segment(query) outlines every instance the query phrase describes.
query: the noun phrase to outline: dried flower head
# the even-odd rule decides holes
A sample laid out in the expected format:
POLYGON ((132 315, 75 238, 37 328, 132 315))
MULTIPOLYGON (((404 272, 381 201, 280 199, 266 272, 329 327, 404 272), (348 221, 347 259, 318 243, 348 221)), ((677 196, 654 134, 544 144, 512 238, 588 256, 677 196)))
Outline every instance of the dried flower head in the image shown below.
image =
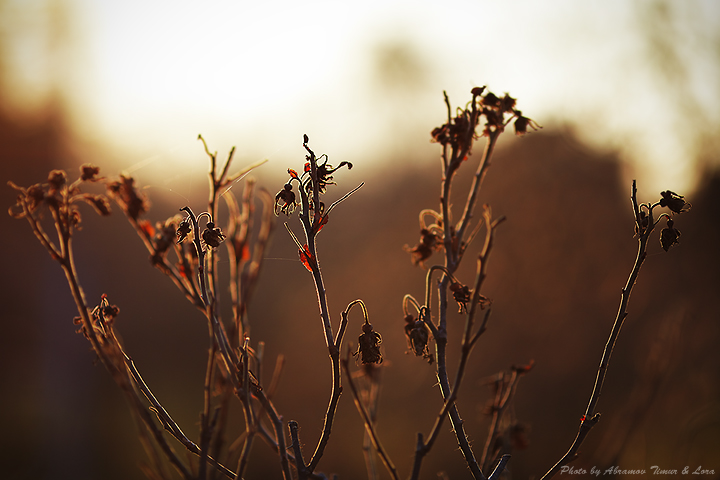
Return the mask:
POLYGON ((224 241, 225 237, 220 228, 215 226, 214 222, 208 222, 205 229, 202 234, 202 238, 206 245, 211 247, 216 248, 224 241))
POLYGON ((141 215, 147 212, 149 208, 149 202, 145 195, 139 194, 134 185, 134 178, 121 175, 119 179, 108 183, 107 187, 110 194, 118 203, 125 212, 131 219, 136 220, 141 215))
POLYGON ((523 116, 521 112, 518 110, 515 112, 517 116, 514 125, 516 135, 521 136, 525 135, 528 131, 528 127, 532 128, 533 130, 537 130, 542 127, 530 118, 523 116))
POLYGON ((404 330, 408 344, 409 350, 416 356, 421 356, 429 361, 429 363, 432 363, 434 359, 428 348, 429 334, 427 327, 421 320, 416 320, 412 315, 408 315, 404 318, 406 323, 404 330))
POLYGON ((504 131, 505 123, 504 113, 497 107, 486 107, 481 111, 486 120, 482 135, 488 137, 494 133, 500 133, 504 131))
POLYGON ((353 355, 355 356, 360 355, 361 364, 363 365, 373 363, 378 364, 382 363, 382 355, 379 346, 382 342, 382 338, 380 334, 374 331, 372 325, 366 322, 362 327, 362 333, 358 339, 359 344, 358 349, 353 355))
POLYGON ((494 93, 490 92, 488 92, 481 100, 481 104, 488 107, 496 107, 500 104, 500 100, 494 93))
POLYGON ((46 189, 40 184, 35 184, 25 189, 9 181, 9 185, 21 193, 17 197, 15 207, 11 207, 8 211, 10 215, 16 218, 23 218, 25 214, 23 207, 25 204, 30 213, 34 212, 44 201, 46 194, 46 189))
MULTIPOLYGON (((458 313, 462 313, 467 312, 467 303, 471 301, 473 292, 468 286, 455 282, 451 284, 449 288, 453 294, 454 298, 458 304, 459 308, 458 313)), ((491 304, 491 300, 483 295, 478 295, 478 302, 481 309, 482 309, 491 304)))
POLYGON ((52 170, 49 174, 48 179, 48 183, 52 190, 59 190, 62 186, 66 184, 67 178, 66 172, 62 170, 52 170))
POLYGON ((513 112, 516 104, 516 99, 507 94, 499 100, 498 106, 501 111, 505 113, 509 113, 513 112))
POLYGON ((177 244, 182 243, 185 239, 192 231, 192 226, 189 218, 186 218, 178 225, 176 233, 177 239, 177 244))
POLYGON ((45 190, 41 184, 34 184, 27 189, 27 197, 29 205, 32 210, 38 206, 43 200, 45 196, 45 190))
POLYGON ((442 242, 440 242, 437 235, 427 229, 424 228, 420 230, 421 236, 419 243, 411 248, 405 245, 404 249, 411 254, 411 260, 414 265, 420 265, 424 267, 424 261, 428 259, 432 254, 433 252, 442 248, 442 242))
POLYGON ((672 245, 679 244, 679 237, 681 236, 681 232, 674 227, 674 223, 672 219, 668 218, 666 223, 666 227, 661 230, 660 238, 660 242, 663 249, 667 252, 672 245))
POLYGON ((80 179, 83 181, 96 181, 100 180, 98 177, 100 168, 90 164, 83 164, 80 168, 81 175, 80 179))
MULTIPOLYGON (((120 313, 120 309, 115 305, 110 304, 106 294, 102 294, 101 297, 101 301, 99 305, 95 307, 91 313, 94 325, 97 332, 104 336, 108 335, 108 330, 112 328, 112 325, 115 319, 120 313)), ((83 328, 77 332, 82 332, 87 337, 88 333, 83 326, 83 328)), ((79 325, 82 322, 78 322, 79 325)))
POLYGON ((682 213, 686 212, 691 209, 691 204, 686 202, 683 196, 669 190, 661 192, 660 206, 669 208, 673 213, 682 213))
MULTIPOLYGON (((348 170, 353 169, 353 164, 346 161, 341 162, 337 167, 332 167, 332 165, 328 164, 328 160, 326 156, 324 163, 316 166, 317 178, 317 186, 319 194, 325 194, 328 185, 337 185, 333 180, 332 172, 333 173, 344 166, 347 166, 348 170)), ((309 194, 313 188, 312 181, 305 182, 305 189, 309 194)), ((312 169, 310 162, 307 162, 304 166, 304 173, 310 173, 312 169)))
MULTIPOLYGON (((473 110, 467 108, 465 109, 458 109, 456 116, 447 123, 432 130, 431 135, 432 141, 440 144, 444 146, 449 145, 456 151, 467 149, 464 153, 469 154, 469 149, 474 138, 476 138, 475 131, 479 117, 473 110)), ((480 96, 486 87, 476 87, 471 90, 473 98, 480 96)), ((463 156, 462 160, 467 159, 463 156)), ((448 102, 447 95, 446 102, 448 102)))
POLYGON ((459 313, 467 312, 467 304, 471 299, 471 292, 468 286, 455 282, 449 286, 454 298, 458 304, 459 308, 459 313))
POLYGON ((297 205, 296 200, 296 196, 292 189, 291 183, 286 183, 283 188, 275 197, 275 201, 274 212, 276 216, 281 212, 289 216, 293 213, 297 205))
POLYGON ((102 307, 102 314, 106 322, 109 322, 119 315, 121 309, 115 305, 107 304, 102 307))
POLYGON ((157 222, 152 242, 154 252, 151 258, 151 262, 154 264, 162 263, 165 256, 177 237, 177 231, 178 227, 176 225, 179 218, 177 215, 169 218, 164 222, 157 222))

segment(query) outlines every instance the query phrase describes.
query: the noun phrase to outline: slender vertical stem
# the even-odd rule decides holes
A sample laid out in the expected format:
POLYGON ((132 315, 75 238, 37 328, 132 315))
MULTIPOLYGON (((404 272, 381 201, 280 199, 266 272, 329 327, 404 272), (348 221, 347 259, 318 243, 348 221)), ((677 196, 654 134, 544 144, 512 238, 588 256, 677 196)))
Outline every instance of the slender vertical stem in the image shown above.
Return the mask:
POLYGON ((494 151, 495 146, 500 134, 499 130, 490 133, 488 138, 477 170, 473 177, 473 180, 463 213, 458 225, 457 234, 458 238, 462 241, 465 232, 468 226, 477 202, 477 196, 488 169, 491 164, 490 159, 494 151))
POLYGON ((210 326, 210 346, 208 350, 208 356, 205 379, 204 390, 204 402, 200 425, 200 460, 198 472, 198 479, 202 480, 206 478, 207 464, 210 441, 212 437, 212 429, 210 423, 210 415, 212 404, 211 390, 213 373, 215 368, 215 361, 217 349, 216 342, 212 335, 212 329, 210 326))
MULTIPOLYGON (((436 372, 442 396, 445 401, 442 412, 447 412, 456 435, 462 453, 474 478, 479 479, 485 478, 478 464, 464 430, 463 424, 455 400, 471 349, 484 328, 484 324, 477 334, 472 333, 476 308, 476 302, 479 298, 479 289, 485 275, 484 265, 492 238, 492 230, 495 225, 490 225, 490 217, 486 214, 486 227, 488 231, 485 247, 479 261, 476 288, 473 293, 471 310, 467 314, 461 349, 461 357, 454 386, 451 390, 447 369, 447 330, 448 284, 461 261, 467 244, 475 234, 473 232, 467 242, 464 237, 477 202, 477 196, 486 173, 498 138, 502 132, 502 128, 486 129, 487 141, 470 189, 460 221, 455 226, 451 222, 451 188, 454 175, 471 150, 475 139, 475 129, 483 112, 478 109, 477 97, 480 95, 473 90, 472 106, 460 114, 453 127, 467 129, 457 135, 451 140, 444 142, 442 155, 443 169, 440 203, 445 258, 444 275, 438 285, 439 317, 437 328, 432 331, 435 338, 436 358, 436 372), (450 158, 448 158, 448 143, 452 145, 450 158)), ((427 451, 429 444, 420 438, 416 454, 416 460, 413 475, 419 475, 419 464, 422 457, 427 451)), ((445 93, 445 100, 448 110, 448 121, 446 126, 450 126, 452 122, 449 99, 445 93)), ((434 440, 436 430, 443 421, 438 420, 429 438, 430 446, 434 440)), ((429 289, 429 277, 426 284, 429 289)))
POLYGON ((315 286, 322 322, 324 337, 331 361, 332 379, 332 390, 325 416, 321 436, 308 465, 309 472, 314 471, 323 455, 331 433, 335 414, 342 389, 339 350, 333 338, 333 332, 327 302, 326 292, 319 264, 315 238, 322 221, 321 204, 319 199, 320 191, 317 162, 314 152, 304 143, 304 147, 308 153, 310 181, 310 191, 306 192, 305 188, 308 183, 300 182, 299 190, 301 198, 302 211, 300 217, 306 239, 306 245, 312 261, 309 263, 315 286), (310 194, 312 198, 313 212, 312 219, 310 216, 310 194))
POLYGON ((638 251, 629 277, 622 291, 620 304, 608 339, 603 352, 593 388, 585 413, 582 417, 577 435, 569 449, 553 467, 543 476, 541 480, 549 479, 559 472, 563 466, 577 458, 577 452, 587 435, 600 419, 600 414, 596 412, 596 407, 599 400, 602 388, 614 347, 625 319, 628 315, 627 307, 632 290, 637 280, 640 269, 647 255, 647 246, 650 235, 654 228, 654 224, 652 207, 648 208, 647 226, 643 228, 641 224, 640 211, 637 201, 637 192, 636 181, 633 181, 631 199, 638 229, 638 251))

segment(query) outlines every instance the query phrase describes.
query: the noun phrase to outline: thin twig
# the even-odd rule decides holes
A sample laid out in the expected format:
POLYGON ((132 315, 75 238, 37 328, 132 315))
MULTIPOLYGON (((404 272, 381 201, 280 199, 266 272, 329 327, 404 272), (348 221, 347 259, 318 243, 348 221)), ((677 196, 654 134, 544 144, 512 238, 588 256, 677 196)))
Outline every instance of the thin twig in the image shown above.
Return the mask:
POLYGON ((282 420, 274 406, 269 400, 262 389, 258 389, 254 394, 264 408, 273 425, 275 432, 275 443, 280 460, 281 469, 285 480, 292 480, 292 477, 289 464, 289 457, 286 449, 285 438, 285 433, 282 420))
POLYGON ((211 344, 208 350, 208 357, 207 364, 204 387, 204 403, 203 410, 201 414, 200 431, 200 460, 198 472, 198 476, 199 480, 205 480, 207 472, 207 460, 210 441, 212 437, 212 430, 210 416, 212 406, 211 389, 212 387, 213 373, 215 369, 215 361, 217 349, 216 343, 211 335, 211 344))
MULTIPOLYGON (((124 352, 125 363, 137 386, 151 405, 151 409, 156 415, 158 419, 165 429, 189 451, 196 455, 200 455, 202 449, 185 435, 179 426, 173 419, 154 395, 143 379, 136 367, 131 357, 124 352)), ((229 478, 234 479, 236 474, 213 458, 208 456, 207 461, 222 473, 229 478)))
MULTIPOLYGON (((456 227, 451 224, 451 192, 454 175, 471 150, 475 137, 475 129, 483 112, 477 108, 477 98, 479 94, 474 91, 470 110, 463 111, 458 118, 465 118, 464 122, 454 124, 455 128, 464 128, 468 130, 443 143, 443 173, 440 202, 445 258, 444 274, 438 286, 439 308, 439 317, 436 331, 434 331, 436 355, 436 372, 441 393, 445 401, 442 411, 446 408, 461 451, 474 478, 484 480, 485 478, 478 464, 464 430, 463 423, 454 400, 456 394, 452 390, 457 390, 469 353, 479 334, 472 334, 475 305, 479 297, 479 284, 473 294, 473 304, 466 318, 466 328, 463 336, 462 355, 455 384, 451 390, 447 369, 447 287, 452 275, 457 269, 465 251, 466 243, 462 240, 475 208, 480 187, 487 171, 494 148, 502 129, 486 130, 488 138, 478 168, 467 196, 466 204, 460 221, 456 227), (452 145, 451 154, 449 160, 447 154, 447 143, 452 145)), ((419 463, 426 452, 424 447, 425 443, 420 436, 419 445, 424 446, 416 448, 416 461, 412 479, 419 474, 419 463)), ((445 93, 445 100, 448 110, 448 127, 452 121, 449 99, 445 93)), ((481 284, 484 275, 484 267, 478 265, 478 275, 481 284)), ((486 227, 490 233, 493 227, 486 218, 486 227)), ((426 294, 426 306, 429 306, 429 295, 426 294)), ((429 278, 425 284, 429 289, 429 278)), ((436 421, 437 427, 442 421, 436 421)))
POLYGON ((300 446, 299 434, 298 433, 299 427, 297 421, 291 420, 288 424, 291 436, 292 447, 295 455, 295 461, 299 480, 303 480, 307 479, 309 473, 306 465, 305 464, 300 446))
POLYGON ((620 305, 602 355, 593 389, 585 413, 581 418, 579 429, 575 439, 566 453, 540 480, 549 479, 559 472, 562 468, 577 457, 577 451, 589 432, 597 423, 600 419, 600 413, 596 413, 596 406, 599 400, 602 388, 612 353, 624 321, 628 314, 627 307, 632 290, 637 280, 640 269, 647 255, 647 246, 649 237, 655 227, 652 208, 648 208, 648 218, 647 227, 643 227, 638 206, 636 181, 633 179, 631 199, 638 229, 638 251, 630 274, 625 286, 622 290, 620 305))
POLYGON ((373 445, 388 471, 393 479, 398 480, 399 478, 397 471, 387 452, 380 441, 372 421, 369 414, 362 404, 356 387, 349 370, 349 349, 347 354, 341 361, 342 366, 348 381, 356 407, 364 422, 365 428, 372 441, 373 445))

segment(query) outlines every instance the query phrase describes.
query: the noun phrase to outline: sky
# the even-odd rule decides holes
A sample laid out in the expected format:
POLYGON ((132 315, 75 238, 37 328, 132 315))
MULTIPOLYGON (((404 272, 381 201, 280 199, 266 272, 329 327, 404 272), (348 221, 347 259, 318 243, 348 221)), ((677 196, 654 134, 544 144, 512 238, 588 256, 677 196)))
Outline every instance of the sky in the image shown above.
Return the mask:
POLYGON ((29 113, 59 91, 71 112, 78 137, 104 146, 116 168, 160 173, 176 167, 205 170, 207 161, 197 137, 200 133, 221 156, 236 144, 238 161, 249 163, 265 158, 282 164, 302 154, 301 139, 306 132, 317 149, 334 158, 376 166, 388 151, 406 151, 408 156, 428 148, 429 131, 445 119, 442 91, 447 90, 453 105, 465 105, 472 87, 485 85, 498 94, 508 92, 518 99, 518 109, 548 129, 567 126, 591 146, 614 152, 627 161, 632 175, 652 188, 684 190, 698 182, 698 163, 717 162, 718 141, 712 139, 720 121, 720 3, 711 1, 663 2, 656 1, 486 0, 442 2, 389 0, 352 3, 323 1, 175 1, 7 0, 1 2, 6 70, 11 73, 4 86, 13 92, 14 107, 29 113))

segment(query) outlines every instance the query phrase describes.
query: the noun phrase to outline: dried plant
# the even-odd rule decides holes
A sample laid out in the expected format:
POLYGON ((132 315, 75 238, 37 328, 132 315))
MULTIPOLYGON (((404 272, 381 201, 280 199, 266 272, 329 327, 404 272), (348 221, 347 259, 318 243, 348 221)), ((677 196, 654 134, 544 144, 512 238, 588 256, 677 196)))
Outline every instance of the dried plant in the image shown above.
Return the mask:
MULTIPOLYGON (((342 441, 331 434, 342 391, 342 371, 365 428, 364 452, 368 478, 377 478, 376 454, 392 478, 401 478, 376 429, 379 388, 384 355, 406 347, 382 344, 382 335, 370 324, 367 305, 360 298, 351 302, 334 323, 330 314, 316 238, 327 225, 331 229, 330 213, 364 184, 351 189, 327 206, 323 200, 342 167, 353 168, 347 161, 332 167, 326 155, 317 156, 304 135, 305 160, 300 170, 288 169, 289 179, 274 198, 248 178, 239 201, 229 188, 259 164, 230 173, 234 148, 221 167, 201 137, 210 164, 208 208, 197 215, 190 206, 182 206, 179 214, 154 224, 143 218, 149 212, 150 202, 137 188, 133 177, 102 178, 96 166, 82 165, 79 178, 70 183, 64 171, 52 170, 46 182, 26 188, 10 184, 19 194, 10 215, 27 220, 34 234, 64 272, 79 314, 74 322, 127 398, 151 465, 144 469, 149 478, 207 479, 216 477, 241 478, 251 461, 254 442, 259 439, 277 454, 277 467, 286 479, 326 478, 317 468, 330 441, 342 441), (85 298, 75 265, 72 239, 81 226, 80 202, 89 204, 103 217, 111 213, 110 199, 120 208, 149 252, 151 264, 165 274, 207 321, 209 342, 198 440, 191 440, 151 390, 114 329, 120 310, 103 294, 95 307, 85 298), (310 274, 316 290, 321 330, 329 356, 331 390, 320 435, 309 458, 303 451, 298 421, 285 422, 272 401, 283 362, 279 357, 271 383, 262 385, 263 343, 252 344, 248 307, 261 270, 276 215, 298 217, 303 232, 299 238, 288 223, 284 225, 298 249, 298 258, 310 274), (228 251, 232 317, 223 319, 217 293, 220 289, 218 249, 224 244, 228 251), (230 454, 223 450, 231 402, 234 396, 242 408, 244 432, 235 434, 241 447, 230 454), (353 307, 359 307, 363 314, 356 345, 343 344, 353 307), (218 204, 221 198, 226 202, 229 220, 223 229, 218 224, 218 204), (84 187, 104 182, 107 194, 86 193, 84 187), (171 437, 193 455, 180 455, 171 437), (50 223, 56 231, 53 237, 45 228, 50 223)), ((533 360, 494 376, 487 382, 494 394, 486 412, 491 416, 490 429, 479 458, 468 438, 457 401, 471 353, 488 326, 494 302, 482 293, 496 234, 505 218, 495 217, 489 205, 483 205, 481 215, 477 215, 481 187, 489 169, 498 139, 511 122, 518 136, 541 127, 516 108, 516 100, 507 94, 499 97, 483 88, 472 88, 470 102, 454 111, 446 94, 447 122, 432 131, 432 140, 441 146, 442 173, 439 210, 424 208, 419 213, 420 241, 413 247, 405 246, 413 264, 425 269, 425 290, 419 300, 410 293, 402 298, 407 351, 427 368, 434 368, 442 404, 427 433, 415 432, 415 451, 409 478, 417 479, 446 419, 450 422, 463 459, 474 479, 501 478, 513 449, 526 447, 525 426, 506 411, 517 390, 518 381, 532 370, 533 360), (478 160, 460 212, 453 212, 451 198, 455 179, 469 169, 472 157, 478 160), (451 298, 465 319, 459 346, 449 344, 448 312, 453 308, 451 298), (478 236, 483 242, 475 252, 475 278, 462 281, 458 269, 478 236), (450 348, 459 352, 459 361, 452 374, 447 358, 450 348), (471 157, 476 140, 485 140, 481 155, 471 157), (442 255, 440 263, 430 264, 436 254, 442 255)), ((627 314, 627 305, 656 226, 665 220, 659 241, 666 252, 681 238, 673 217, 690 209, 684 197, 668 190, 655 203, 638 203, 636 185, 633 181, 631 199, 639 248, 631 273, 622 292, 619 310, 602 356, 592 394, 572 447, 542 478, 550 478, 576 457, 579 447, 601 416, 596 410, 612 351, 627 314)))

